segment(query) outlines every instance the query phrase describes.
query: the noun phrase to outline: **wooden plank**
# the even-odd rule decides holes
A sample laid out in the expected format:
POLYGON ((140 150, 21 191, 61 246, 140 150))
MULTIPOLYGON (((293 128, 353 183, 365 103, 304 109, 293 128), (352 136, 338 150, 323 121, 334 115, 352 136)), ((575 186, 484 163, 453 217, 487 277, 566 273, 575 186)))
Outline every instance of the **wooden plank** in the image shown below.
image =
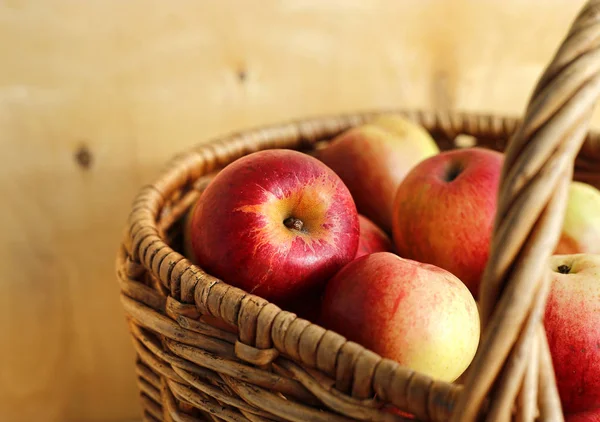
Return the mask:
POLYGON ((521 113, 534 82, 555 49, 583 1, 462 0, 292 1, 236 1, 48 0, 44 2, 13 0, 0 4, 0 144, 4 163, 0 168, 0 193, 4 206, 0 208, 0 332, 0 420, 78 421, 121 420, 139 416, 132 350, 118 299, 113 260, 131 200, 140 184, 149 181, 165 160, 184 148, 224 132, 301 116, 384 107, 452 108, 514 114, 521 113))

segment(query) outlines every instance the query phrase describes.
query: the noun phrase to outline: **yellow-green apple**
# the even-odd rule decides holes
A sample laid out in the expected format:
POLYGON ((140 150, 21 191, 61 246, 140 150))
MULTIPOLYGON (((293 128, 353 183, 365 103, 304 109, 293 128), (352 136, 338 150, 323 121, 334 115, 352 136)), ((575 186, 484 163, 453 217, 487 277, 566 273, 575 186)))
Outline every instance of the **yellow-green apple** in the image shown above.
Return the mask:
POLYGON ((575 181, 570 184, 567 207, 560 240, 555 251, 556 254, 568 254, 587 253, 600 254, 600 191, 594 187, 585 183, 575 181))
POLYGON ((467 285, 474 297, 478 297, 480 279, 488 259, 494 219, 496 214, 498 189, 503 157, 501 153, 481 148, 469 148, 444 152, 424 160, 412 169, 398 188, 394 204, 393 238, 397 253, 402 257, 432 264, 451 272, 467 285))
POLYGON ((320 321, 323 326, 332 330, 386 358, 392 359, 404 366, 441 380, 452 381, 459 377, 469 365, 477 350, 480 334, 480 324, 478 310, 474 299, 464 284, 452 274, 435 266, 401 258, 390 252, 380 252, 361 257, 348 264, 327 283, 324 296, 320 321))
POLYGON ((571 414, 565 414, 565 422, 600 422, 600 408, 596 409, 583 412, 571 414))
POLYGON ((545 312, 544 321, 563 409, 568 413, 579 412, 600 407, 600 255, 587 254, 553 255, 549 263, 553 272, 553 278, 545 312))
POLYGON ((355 259, 365 255, 377 252, 392 252, 392 244, 390 239, 385 232, 370 220, 361 214, 357 215, 359 219, 360 235, 358 247, 355 259))
POLYGON ((412 167, 423 159, 439 152, 437 145, 428 133, 420 126, 399 115, 383 115, 368 123, 350 129, 337 136, 330 145, 316 152, 314 155, 335 171, 342 179, 352 194, 359 212, 363 214, 387 232, 391 232, 392 225, 391 218, 394 196, 398 185, 412 167))
POLYGON ((242 157, 224 168, 210 183, 197 202, 191 225, 191 241, 194 254, 199 266, 230 284, 279 304, 283 304, 319 288, 342 267, 355 257, 359 238, 359 226, 356 208, 350 193, 340 178, 322 162, 310 156, 296 151, 279 149, 262 151, 242 157))

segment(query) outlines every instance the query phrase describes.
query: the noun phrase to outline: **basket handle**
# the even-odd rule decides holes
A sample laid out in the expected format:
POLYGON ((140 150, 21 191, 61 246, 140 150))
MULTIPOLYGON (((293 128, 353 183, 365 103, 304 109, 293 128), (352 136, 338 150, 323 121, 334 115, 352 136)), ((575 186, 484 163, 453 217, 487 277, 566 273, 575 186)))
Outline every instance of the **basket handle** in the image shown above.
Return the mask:
POLYGON ((566 206, 568 189, 576 156, 582 145, 590 123, 593 107, 600 94, 600 0, 590 0, 579 13, 565 39, 539 81, 528 104, 522 124, 508 144, 500 184, 498 206, 489 260, 482 281, 481 299, 482 341, 465 382, 465 387, 455 407, 452 420, 474 421, 488 394, 492 395, 488 416, 491 420, 508 420, 520 388, 522 397, 528 397, 520 411, 533 415, 538 402, 541 420, 563 420, 542 318, 550 282, 548 261, 559 239, 566 206), (526 371, 526 363, 534 366, 526 371))

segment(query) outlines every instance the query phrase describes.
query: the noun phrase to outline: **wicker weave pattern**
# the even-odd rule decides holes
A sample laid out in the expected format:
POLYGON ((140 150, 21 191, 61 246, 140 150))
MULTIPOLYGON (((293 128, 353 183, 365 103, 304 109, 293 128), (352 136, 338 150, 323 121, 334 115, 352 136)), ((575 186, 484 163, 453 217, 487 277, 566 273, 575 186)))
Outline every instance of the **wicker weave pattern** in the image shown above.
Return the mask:
POLYGON ((146 420, 187 421, 345 421, 352 420, 395 421, 403 419, 381 407, 388 402, 415 415, 420 420, 473 420, 482 408, 491 420, 508 420, 516 399, 518 420, 532 420, 538 408, 544 420, 561 419, 551 364, 540 317, 548 289, 548 278, 539 273, 558 238, 568 182, 574 172, 575 178, 600 186, 600 136, 594 133, 583 140, 593 103, 600 92, 597 45, 600 35, 597 14, 600 1, 592 1, 582 12, 558 54, 538 84, 522 125, 517 119, 457 113, 401 112, 429 130, 442 149, 453 148, 457 134, 473 135, 480 145, 504 151, 509 138, 491 258, 486 270, 482 292, 484 331, 480 348, 466 379, 466 387, 440 382, 407 369, 335 334, 229 285, 202 271, 170 246, 177 243, 181 218, 206 186, 214 172, 243 155, 268 148, 290 148, 308 151, 339 133, 389 110, 299 121, 234 134, 193 149, 171 161, 157 182, 142 189, 133 204, 125 237, 116 262, 124 306, 138 356, 137 371, 146 420))

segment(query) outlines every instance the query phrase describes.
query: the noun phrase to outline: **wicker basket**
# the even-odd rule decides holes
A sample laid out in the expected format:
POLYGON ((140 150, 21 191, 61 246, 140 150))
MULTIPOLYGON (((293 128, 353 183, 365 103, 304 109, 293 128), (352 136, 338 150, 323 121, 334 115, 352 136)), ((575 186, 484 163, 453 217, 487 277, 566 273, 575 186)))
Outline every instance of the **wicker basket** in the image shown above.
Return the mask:
POLYGON ((213 173, 245 154, 269 148, 290 148, 307 151, 352 126, 368 121, 380 113, 366 113, 304 120, 235 134, 200 146, 173 160, 158 180, 142 189, 134 202, 125 239, 118 253, 117 270, 124 306, 137 353, 137 372, 145 420, 172 421, 395 421, 404 419, 388 409, 392 406, 415 415, 418 420, 473 420, 484 417, 490 420, 559 420, 563 419, 545 333, 540 322, 549 284, 546 262, 557 242, 564 212, 568 182, 574 177, 600 187, 600 135, 586 135, 592 108, 600 91, 600 1, 590 1, 578 16, 567 37, 538 84, 522 121, 513 118, 453 113, 400 112, 427 128, 443 150, 454 148, 457 134, 473 135, 479 145, 506 152, 491 253, 481 288, 482 332, 480 347, 462 385, 440 382, 408 370, 264 300, 230 286, 189 263, 179 252, 182 217, 201 193, 213 173))

